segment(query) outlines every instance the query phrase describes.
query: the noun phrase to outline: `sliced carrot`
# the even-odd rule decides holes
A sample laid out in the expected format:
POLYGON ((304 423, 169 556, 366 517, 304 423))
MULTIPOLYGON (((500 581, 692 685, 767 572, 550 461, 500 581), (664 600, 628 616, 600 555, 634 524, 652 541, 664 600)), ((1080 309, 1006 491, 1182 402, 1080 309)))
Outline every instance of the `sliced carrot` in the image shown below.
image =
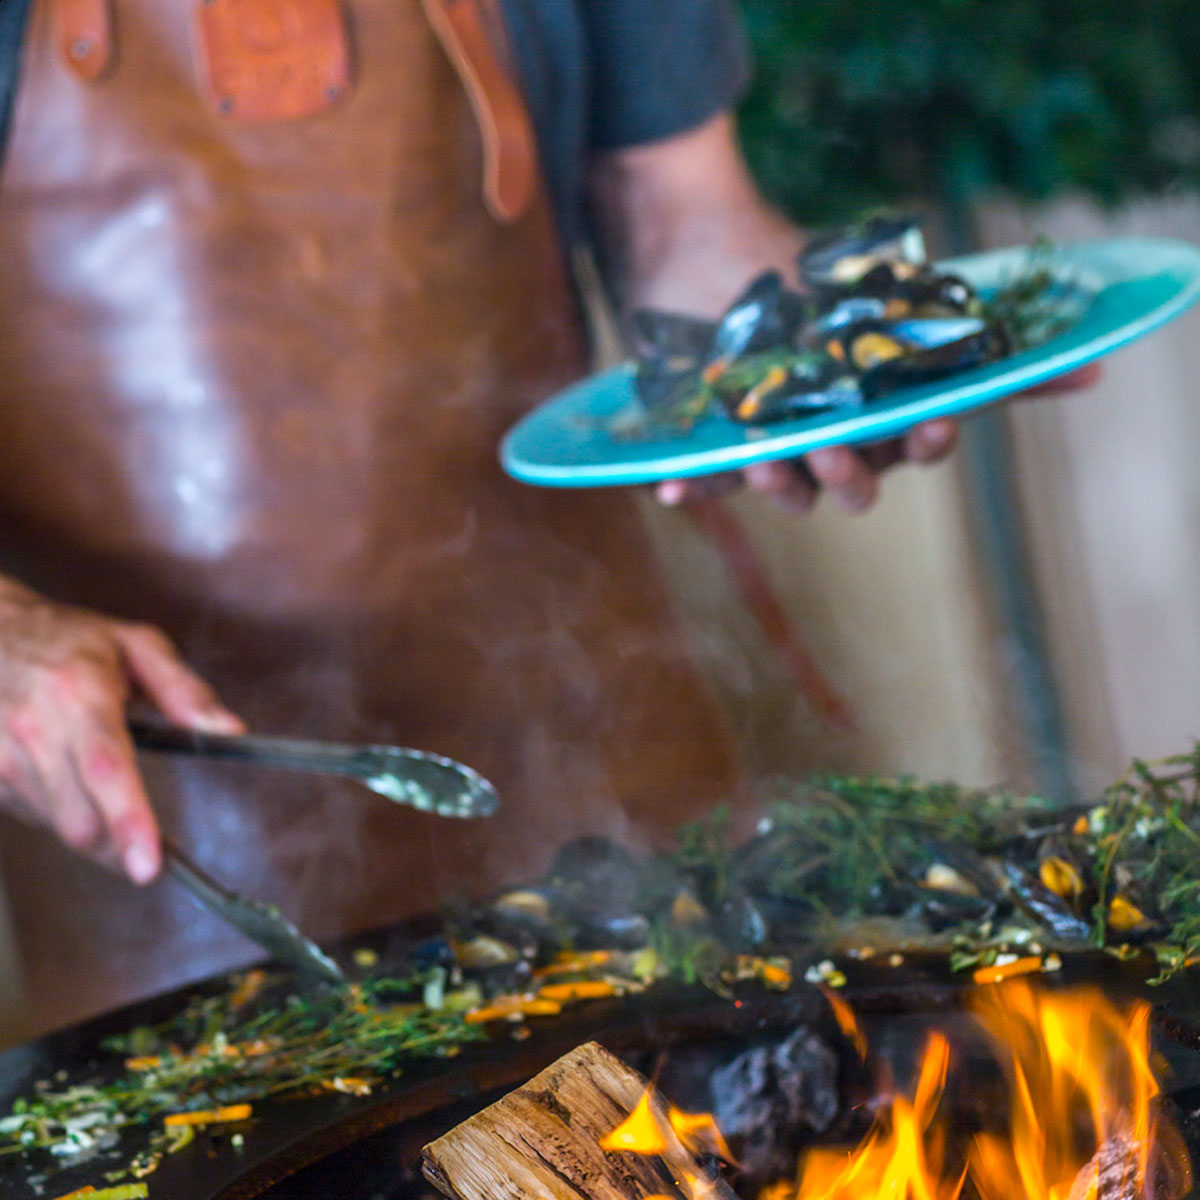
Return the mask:
POLYGON ((573 952, 569 951, 561 952, 556 956, 554 962, 534 971, 534 978, 541 978, 573 972, 584 972, 609 964, 613 957, 613 952, 608 950, 596 950, 573 952))
POLYGON ((612 983, 605 980, 584 980, 572 982, 545 985, 539 989, 538 996, 543 999, 564 1002, 586 999, 608 997, 616 994, 618 988, 612 983))
POLYGON ((125 1069, 138 1072, 147 1071, 158 1067, 161 1063, 161 1057, 157 1055, 148 1055, 146 1056, 137 1056, 126 1059, 124 1063, 125 1069))
POLYGON ((1043 963, 1040 956, 1026 956, 1007 963, 981 967, 975 970, 972 976, 973 982, 979 985, 998 983, 1010 978, 1042 970, 1043 963))
POLYGON ((164 1117, 164 1125, 170 1127, 174 1126, 201 1125, 232 1122, 248 1119, 252 1112, 252 1105, 246 1103, 219 1107, 215 1109, 170 1114, 164 1117))
POLYGON ((466 1013, 463 1019, 470 1024, 477 1024, 519 1016, 553 1016, 561 1013, 562 1005, 558 1001, 537 997, 510 996, 497 998, 491 1004, 466 1013))

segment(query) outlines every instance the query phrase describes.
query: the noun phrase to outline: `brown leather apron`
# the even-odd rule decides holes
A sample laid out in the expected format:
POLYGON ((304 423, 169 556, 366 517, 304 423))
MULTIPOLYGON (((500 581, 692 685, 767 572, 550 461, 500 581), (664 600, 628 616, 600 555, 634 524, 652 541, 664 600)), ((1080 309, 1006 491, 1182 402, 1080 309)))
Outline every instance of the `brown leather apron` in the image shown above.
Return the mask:
MULTIPOLYGON (((148 763, 163 823, 225 882, 274 900, 321 936, 381 923, 540 869, 560 839, 579 832, 664 831, 731 786, 729 739, 692 669, 627 495, 538 491, 506 479, 496 464, 497 439, 519 413, 582 371, 584 342, 544 199, 506 226, 480 200, 480 141, 460 82, 415 0, 353 0, 346 5, 354 81, 327 111, 291 120, 237 121, 206 93, 194 38, 198 0, 115 0, 112 64, 92 82, 64 58, 47 1, 35 4, 0 197, 0 567, 55 597, 163 625, 229 702, 264 732, 399 741, 452 754, 496 779, 505 802, 490 823, 453 823, 399 809, 362 791, 233 769, 186 772, 148 763)), ((40 1028, 253 955, 166 881, 142 892, 55 847, 47 835, 4 823, 3 865, 40 1028)))

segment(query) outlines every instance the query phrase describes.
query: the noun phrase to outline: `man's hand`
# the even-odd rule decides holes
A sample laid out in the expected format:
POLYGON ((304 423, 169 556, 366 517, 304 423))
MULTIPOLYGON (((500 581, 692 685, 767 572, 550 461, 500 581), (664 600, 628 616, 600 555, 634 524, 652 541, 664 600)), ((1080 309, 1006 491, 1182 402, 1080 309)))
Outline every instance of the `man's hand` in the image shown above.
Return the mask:
POLYGON ((242 721, 220 704, 210 687, 185 665, 166 636, 154 627, 123 622, 52 602, 10 581, 0 581, 0 804, 21 817, 50 827, 70 846, 104 864, 122 869, 137 884, 152 881, 162 865, 158 827, 136 764, 134 748, 126 726, 126 704, 133 695, 143 695, 175 723, 210 732, 235 733, 243 729, 242 721))
POLYGON ((958 424, 950 419, 937 419, 917 426, 903 437, 861 447, 833 446, 815 450, 799 459, 760 462, 737 471, 689 480, 668 480, 658 485, 655 493, 660 502, 671 507, 697 497, 719 495, 743 487, 767 495, 784 507, 801 513, 810 510, 824 491, 846 512, 863 512, 877 499, 880 473, 901 462, 929 464, 937 462, 951 453, 958 441, 958 424))
MULTIPOLYGON (((754 275, 772 266, 794 277, 796 256, 804 243, 804 234, 768 207, 755 189, 738 150, 732 118, 722 113, 690 132, 656 143, 611 152, 596 162, 591 181, 593 207, 605 256, 618 287, 618 303, 626 312, 643 306, 716 318, 754 275)), ((694 497, 718 494, 744 485, 798 511, 807 511, 824 491, 843 509, 858 513, 870 507, 878 495, 880 473, 899 463, 931 464, 949 455, 959 440, 957 422, 944 417, 918 425, 901 438, 862 447, 836 446, 814 451, 800 459, 758 464, 738 472, 689 480, 668 480, 655 491, 662 504, 674 505, 694 497)), ((1084 368, 1033 391, 1063 391, 1087 386, 1095 381, 1097 370, 1084 368)))

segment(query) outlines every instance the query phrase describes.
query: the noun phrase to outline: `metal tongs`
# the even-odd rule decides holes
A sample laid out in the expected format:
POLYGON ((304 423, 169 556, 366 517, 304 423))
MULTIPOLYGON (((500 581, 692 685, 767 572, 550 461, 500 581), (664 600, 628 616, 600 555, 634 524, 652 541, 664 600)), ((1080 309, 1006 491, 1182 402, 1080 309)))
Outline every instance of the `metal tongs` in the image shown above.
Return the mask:
MULTIPOLYGON (((262 736, 238 736, 209 734, 130 719, 129 727, 136 746, 147 751, 185 754, 275 768, 350 777, 390 800, 443 816, 460 818, 489 816, 495 812, 500 801, 492 784, 471 768, 441 755, 393 746, 359 746, 262 736)), ((334 984, 345 982, 341 968, 274 906, 228 891, 196 865, 170 838, 162 839, 165 868, 207 908, 280 961, 309 976, 334 984)))
POLYGON ((197 865, 171 839, 164 837, 162 842, 164 861, 167 871, 190 891, 199 902, 235 929, 267 951, 271 957, 307 975, 328 983, 339 984, 346 980, 340 967, 281 913, 275 906, 243 896, 224 888, 197 865))
POLYGON ((288 770, 349 777, 394 802, 446 817, 466 818, 491 816, 498 808, 499 796, 491 783, 472 768, 441 755, 413 749, 379 745, 353 745, 257 735, 219 735, 133 720, 128 723, 136 746, 143 750, 198 756, 288 770))

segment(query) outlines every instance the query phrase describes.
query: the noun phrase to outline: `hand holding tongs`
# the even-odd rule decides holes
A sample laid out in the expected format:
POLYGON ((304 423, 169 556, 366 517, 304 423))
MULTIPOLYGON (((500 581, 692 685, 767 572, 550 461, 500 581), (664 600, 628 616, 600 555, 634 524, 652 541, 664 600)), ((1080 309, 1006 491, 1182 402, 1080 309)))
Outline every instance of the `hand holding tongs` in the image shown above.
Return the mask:
POLYGON ((339 775, 352 778, 392 801, 443 816, 461 818, 491 816, 497 808, 500 800, 492 784, 479 773, 457 761, 433 753, 393 746, 340 744, 260 735, 219 735, 131 720, 128 724, 136 746, 149 751, 186 754, 289 770, 339 775))

